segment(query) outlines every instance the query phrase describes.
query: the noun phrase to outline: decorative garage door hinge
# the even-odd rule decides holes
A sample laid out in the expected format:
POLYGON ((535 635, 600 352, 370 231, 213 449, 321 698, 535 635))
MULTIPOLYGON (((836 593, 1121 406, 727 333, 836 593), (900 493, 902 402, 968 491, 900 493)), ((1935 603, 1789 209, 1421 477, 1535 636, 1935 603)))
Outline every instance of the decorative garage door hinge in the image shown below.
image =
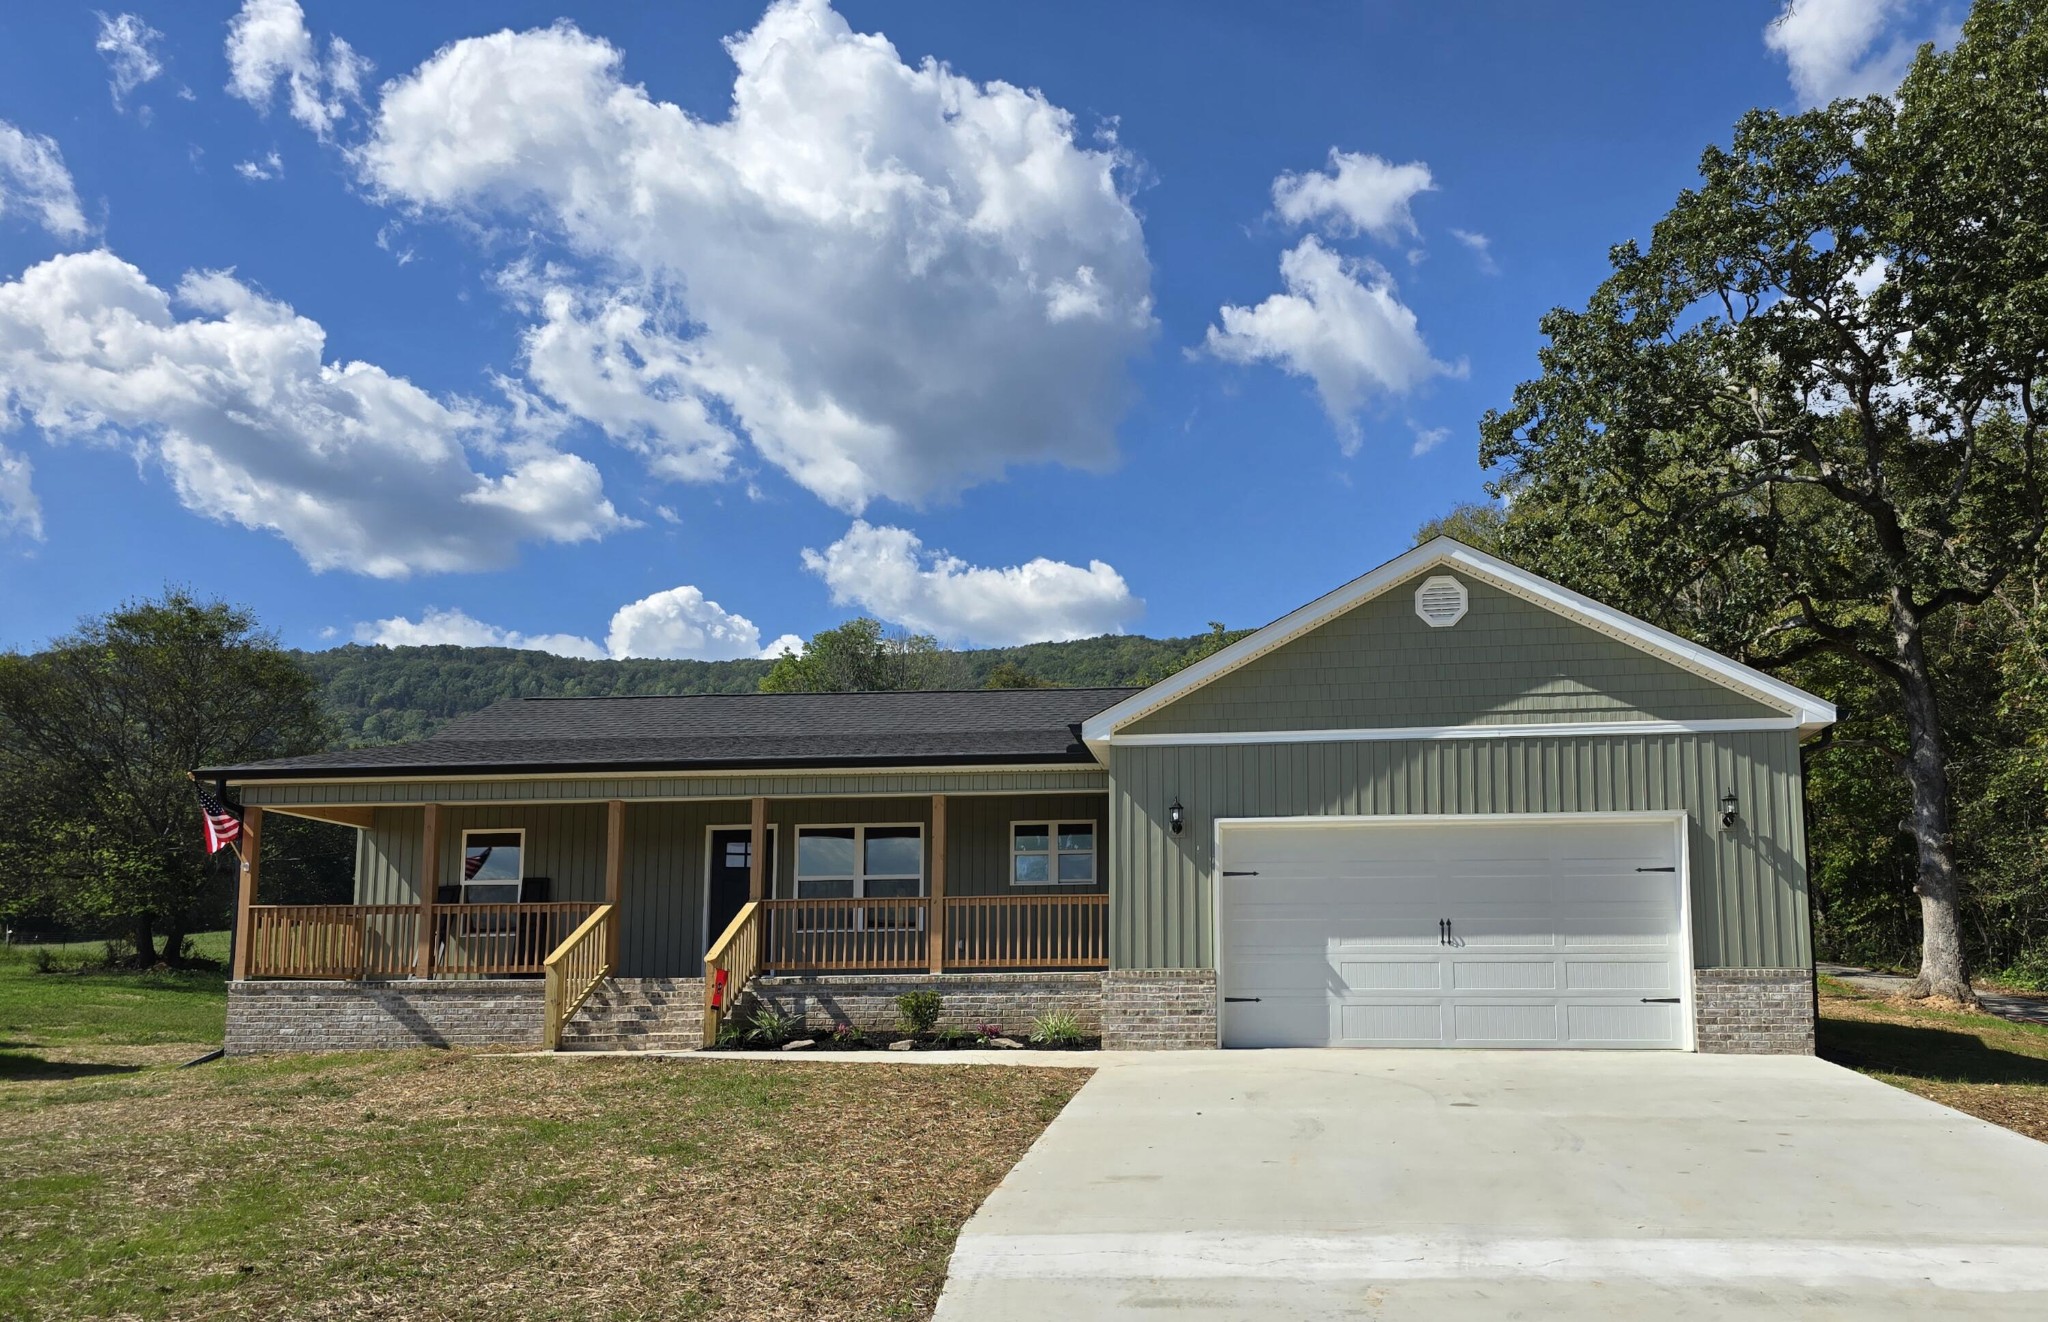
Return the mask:
POLYGON ((1258 1002, 1262 999, 1258 997, 1226 996, 1223 998, 1226 1003, 1244 1003, 1249 1002, 1254 1003, 1258 1002))
POLYGON ((1654 872, 1671 873, 1676 871, 1675 866, 1667 865, 1668 866, 1638 867, 1634 870, 1639 873, 1654 872))
POLYGON ((1221 875, 1225 877, 1254 876, 1260 875, 1257 871, 1238 871, 1224 870, 1221 875))

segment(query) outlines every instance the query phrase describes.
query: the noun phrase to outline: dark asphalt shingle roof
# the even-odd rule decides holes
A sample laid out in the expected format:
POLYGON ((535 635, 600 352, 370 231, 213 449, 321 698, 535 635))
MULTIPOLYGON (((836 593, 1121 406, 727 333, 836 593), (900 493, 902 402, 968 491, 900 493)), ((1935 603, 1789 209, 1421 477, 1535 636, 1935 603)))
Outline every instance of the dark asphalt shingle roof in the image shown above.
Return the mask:
POLYGON ((201 771, 201 776, 234 779, 563 771, 1006 764, 1088 764, 1095 760, 1079 739, 1080 722, 1137 691, 1129 688, 809 694, 756 694, 653 697, 511 699, 451 721, 430 738, 409 743, 337 751, 201 771))

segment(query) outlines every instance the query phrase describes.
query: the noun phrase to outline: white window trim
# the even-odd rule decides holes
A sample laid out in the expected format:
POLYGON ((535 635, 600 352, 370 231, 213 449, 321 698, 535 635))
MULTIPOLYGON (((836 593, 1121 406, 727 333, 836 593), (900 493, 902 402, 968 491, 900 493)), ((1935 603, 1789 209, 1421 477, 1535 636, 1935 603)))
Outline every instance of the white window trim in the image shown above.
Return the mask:
POLYGON ((518 846, 521 876, 512 883, 518 886, 523 897, 525 874, 525 849, 527 829, 514 827, 485 827, 481 828, 467 828, 461 831, 461 846, 458 853, 458 874, 457 881, 459 888, 458 903, 468 905, 467 893, 472 885, 487 886, 501 886, 509 883, 503 880, 490 880, 472 883, 466 876, 460 875, 466 863, 470 837, 474 835, 498 835, 511 834, 519 836, 518 846))
MULTIPOLYGON (((919 843, 918 898, 924 898, 927 893, 929 867, 927 855, 928 831, 925 823, 917 821, 896 822, 832 823, 802 823, 794 826, 791 860, 791 898, 823 898, 801 896, 798 889, 805 878, 802 872, 802 838, 806 831, 851 830, 855 832, 854 844, 853 899, 869 899, 866 893, 865 848, 867 832, 872 829, 915 829, 919 843)), ((900 881, 907 878, 901 874, 875 874, 876 879, 900 881)), ((811 880, 842 880, 841 876, 821 877, 811 880)), ((871 897, 883 901, 902 897, 871 897)))
POLYGON ((1101 826, 1095 819, 1069 818, 1032 818, 1012 820, 1009 825, 1009 880, 1013 887, 1033 888, 1094 886, 1099 882, 1100 865, 1099 852, 1101 826), (1016 879, 1015 858, 1044 854, 1048 862, 1048 880, 1044 882, 1023 882, 1016 879), (1058 860, 1063 855, 1081 855, 1085 853, 1091 860, 1091 876, 1085 881, 1070 881, 1059 879, 1058 860), (1058 829, 1065 825, 1085 825, 1089 827, 1093 843, 1088 850, 1061 850, 1058 846, 1058 829), (1048 832, 1048 848, 1043 851, 1018 851, 1015 846, 1017 827, 1046 825, 1048 832))

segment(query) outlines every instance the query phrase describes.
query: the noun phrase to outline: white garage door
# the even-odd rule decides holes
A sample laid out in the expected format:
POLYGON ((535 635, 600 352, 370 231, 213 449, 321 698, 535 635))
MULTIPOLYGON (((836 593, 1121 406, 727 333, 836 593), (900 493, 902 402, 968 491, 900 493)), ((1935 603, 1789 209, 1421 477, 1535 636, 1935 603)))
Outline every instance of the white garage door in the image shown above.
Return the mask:
POLYGON ((1673 822, 1520 819, 1504 822, 1430 818, 1397 823, 1225 824, 1220 837, 1222 1034, 1225 1046, 1496 1047, 1682 1048, 1687 1042, 1679 833, 1673 822))

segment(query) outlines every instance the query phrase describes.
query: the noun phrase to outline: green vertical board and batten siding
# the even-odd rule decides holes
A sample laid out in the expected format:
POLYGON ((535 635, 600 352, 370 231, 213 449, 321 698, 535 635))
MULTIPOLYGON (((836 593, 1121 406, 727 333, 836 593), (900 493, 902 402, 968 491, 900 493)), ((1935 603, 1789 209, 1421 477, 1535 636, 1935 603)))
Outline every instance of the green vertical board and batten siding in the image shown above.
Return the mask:
POLYGON ((1784 712, 1469 575, 1456 575, 1469 589, 1469 612, 1445 629, 1429 626, 1414 613, 1414 592, 1426 571, 1183 697, 1120 727, 1123 734, 1276 731, 1644 720, 1682 721, 1782 717, 1784 712))
POLYGON ((1214 824, 1219 817, 1684 811, 1690 815, 1690 858, 1695 960, 1699 966, 1804 967, 1811 959, 1799 751, 1792 731, 1715 734, 1120 747, 1111 750, 1112 965, 1131 969, 1214 966, 1214 824), (1732 790, 1740 806, 1735 830, 1718 827, 1719 799, 1732 790), (1167 807, 1178 797, 1185 810, 1185 831, 1176 837, 1167 826, 1167 807))
MULTIPOLYGON (((951 895, 1101 893, 1106 889, 1107 817, 1103 793, 948 797, 947 886, 951 895), (1090 886, 1009 887, 1010 822, 1041 819, 1097 822, 1098 882, 1090 886)), ((748 802, 703 800, 627 804, 622 862, 619 971, 622 976, 692 976, 699 972, 708 937, 702 930, 709 830, 748 826, 748 802)), ((453 805, 443 809, 442 877, 447 884, 460 877, 460 832, 464 829, 526 829, 526 875, 551 877, 556 900, 602 900, 606 840, 602 804, 453 805)), ((357 903, 416 903, 424 820, 421 807, 377 808, 372 828, 359 833, 357 903)), ((770 801, 768 817, 777 837, 775 895, 794 894, 794 829, 799 825, 846 825, 897 822, 930 826, 930 798, 926 797, 770 801)))

